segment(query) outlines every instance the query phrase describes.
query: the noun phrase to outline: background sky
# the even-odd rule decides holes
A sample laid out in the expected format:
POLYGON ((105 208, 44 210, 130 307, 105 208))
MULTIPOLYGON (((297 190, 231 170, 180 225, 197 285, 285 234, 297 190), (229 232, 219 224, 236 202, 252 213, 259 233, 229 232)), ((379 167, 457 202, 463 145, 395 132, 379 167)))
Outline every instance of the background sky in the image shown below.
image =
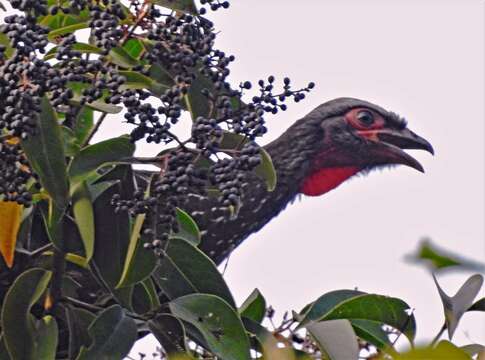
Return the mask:
MULTIPOLYGON (((330 193, 314 198, 303 197, 239 247, 231 257, 225 278, 240 305, 256 286, 280 315, 286 310, 297 310, 330 290, 358 288, 363 291, 402 298, 415 309, 419 341, 430 340, 438 331, 443 321, 442 306, 431 276, 424 268, 404 262, 404 255, 414 251, 423 237, 430 237, 436 244, 479 261, 485 259, 484 232, 484 131, 484 78, 485 8, 483 0, 365 0, 298 0, 233 1, 229 9, 209 14, 219 32, 217 43, 219 48, 236 56, 236 62, 232 64, 232 81, 257 80, 272 75, 280 79, 288 75, 295 85, 313 81, 318 85, 302 103, 290 105, 287 112, 267 117, 269 131, 261 143, 266 143, 280 135, 288 126, 325 101, 344 96, 368 100, 406 117, 411 129, 431 142, 437 152, 434 157, 424 152, 412 152, 427 170, 425 174, 403 167, 372 173, 365 177, 355 177, 330 193)), ((460 343, 485 342, 485 314, 476 312, 465 315, 454 337, 460 343)), ((470 274, 461 272, 438 277, 445 291, 453 295, 470 274)), ((107 119, 96 140, 128 132, 114 119, 107 119)), ((139 342, 132 351, 134 358, 139 351, 151 353, 157 343, 152 337, 139 342)), ((160 151, 158 147, 139 144, 138 154, 151 156, 160 151)))
MULTIPOLYGON (((280 315, 286 310, 299 309, 328 291, 356 287, 363 291, 402 298, 415 309, 418 341, 428 341, 438 332, 443 320, 442 306, 431 276, 424 268, 405 262, 404 255, 414 251, 423 237, 430 237, 436 244, 476 260, 484 261, 484 149, 484 41, 485 9, 483 1, 433 0, 421 1, 347 0, 331 1, 246 0, 231 2, 230 9, 210 14, 219 32, 217 43, 219 48, 236 56, 232 69, 232 81, 257 80, 272 74, 281 79, 288 75, 296 85, 314 81, 318 85, 305 101, 289 106, 289 111, 268 118, 269 132, 263 142, 268 142, 281 134, 288 126, 325 101, 342 96, 361 98, 375 103, 406 117, 412 130, 429 140, 435 148, 435 157, 419 150, 412 153, 426 168, 425 175, 405 166, 351 179, 332 192, 316 198, 305 197, 293 204, 260 231, 249 238, 231 256, 225 277, 239 305, 256 286, 280 315)), ((466 313, 454 337, 460 343, 485 342, 485 313, 466 313)), ((445 291, 453 295, 470 274, 462 272, 438 277, 445 291)), ((146 340, 139 343, 133 354, 140 349, 151 352, 153 341, 146 340)))

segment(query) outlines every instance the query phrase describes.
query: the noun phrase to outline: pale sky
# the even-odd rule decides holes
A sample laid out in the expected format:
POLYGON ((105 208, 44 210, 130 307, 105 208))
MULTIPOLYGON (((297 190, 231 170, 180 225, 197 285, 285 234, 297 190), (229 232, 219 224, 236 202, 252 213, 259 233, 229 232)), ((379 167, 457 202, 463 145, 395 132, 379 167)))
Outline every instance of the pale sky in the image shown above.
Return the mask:
MULTIPOLYGON (((431 276, 421 267, 403 262, 404 255, 414 251, 423 236, 429 236, 436 244, 476 260, 485 261, 484 201, 484 114, 484 42, 485 9, 483 0, 324 0, 265 0, 233 0, 229 9, 209 13, 220 33, 217 42, 219 48, 237 57, 231 68, 234 83, 246 80, 256 81, 271 74, 280 79, 288 75, 295 85, 313 81, 318 85, 304 102, 290 105, 288 112, 268 117, 269 134, 263 139, 265 143, 278 136, 291 124, 325 101, 342 96, 367 100, 406 117, 411 129, 431 142, 435 149, 435 157, 420 151, 412 152, 427 171, 423 174, 409 168, 399 167, 352 179, 330 193, 314 198, 303 197, 239 247, 231 257, 225 278, 239 305, 256 286, 280 315, 286 310, 298 310, 328 291, 356 287, 363 291, 402 298, 415 309, 419 341, 429 340, 438 332, 443 320, 442 307, 431 276)), ((465 315, 454 337, 458 343, 485 342, 485 314, 475 312, 465 315)), ((453 295, 470 273, 456 273, 438 277, 445 291, 453 295)), ((128 131, 119 129, 119 123, 113 119, 103 127, 97 140, 128 131)), ((156 343, 153 338, 140 341, 131 353, 135 356, 140 351, 151 353, 156 343)), ((137 153, 153 155, 160 150, 152 146, 144 146, 137 153)))
MULTIPOLYGON (((231 68, 234 83, 244 80, 257 80, 272 74, 281 79, 288 75, 296 85, 316 81, 317 87, 304 102, 290 106, 288 111, 268 118, 269 132, 265 142, 277 137, 292 123, 325 101, 342 96, 355 97, 373 102, 406 117, 412 130, 429 140, 435 148, 435 157, 420 151, 412 152, 425 168, 426 173, 422 174, 410 168, 400 167, 352 179, 330 193, 314 198, 303 197, 239 247, 231 257, 225 277, 239 305, 256 286, 281 315, 286 310, 298 310, 328 291, 356 287, 363 291, 402 298, 415 309, 419 342, 429 341, 438 331, 443 321, 442 306, 432 278, 423 268, 403 261, 404 254, 415 251, 422 236, 429 236, 436 244, 476 260, 485 261, 484 230, 484 114, 484 41, 485 9, 483 1, 473 0, 365 0, 301 0, 297 2, 286 0, 232 1, 229 10, 210 14, 220 32, 217 43, 219 48, 237 57, 231 68)), ((464 316, 454 338, 460 345, 475 342, 485 343, 485 314, 474 312, 464 316)), ((438 277, 445 291, 453 295, 470 274, 462 272, 438 277)), ((136 347, 150 353, 153 342, 146 340, 136 347)))

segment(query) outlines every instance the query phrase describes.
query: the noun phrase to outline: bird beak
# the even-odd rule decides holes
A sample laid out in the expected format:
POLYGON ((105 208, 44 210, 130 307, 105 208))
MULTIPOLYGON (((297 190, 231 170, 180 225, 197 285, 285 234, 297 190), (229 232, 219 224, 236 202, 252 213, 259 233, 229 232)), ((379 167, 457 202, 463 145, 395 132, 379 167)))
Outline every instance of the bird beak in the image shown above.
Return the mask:
POLYGON ((402 150, 407 149, 418 149, 427 151, 434 155, 434 150, 431 144, 425 139, 419 136, 407 128, 402 129, 385 129, 365 131, 358 132, 360 135, 374 142, 375 146, 373 146, 371 150, 375 159, 379 162, 375 165, 392 164, 402 164, 413 168, 421 172, 425 172, 423 166, 414 158, 402 150))

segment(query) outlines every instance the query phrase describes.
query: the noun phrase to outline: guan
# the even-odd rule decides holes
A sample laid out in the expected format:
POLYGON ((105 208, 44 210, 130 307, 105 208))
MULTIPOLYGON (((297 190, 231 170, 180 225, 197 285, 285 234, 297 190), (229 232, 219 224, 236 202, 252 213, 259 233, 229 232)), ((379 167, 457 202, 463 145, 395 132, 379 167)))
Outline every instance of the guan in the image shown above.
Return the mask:
POLYGON ((422 149, 434 154, 433 148, 430 143, 407 128, 405 120, 394 113, 368 102, 351 98, 339 98, 320 105, 303 118, 297 121, 278 138, 264 147, 271 157, 277 174, 277 185, 273 192, 267 191, 265 182, 255 175, 251 175, 249 180, 245 185, 242 205, 236 218, 232 219, 220 213, 215 200, 210 198, 190 197, 181 207, 190 213, 201 229, 202 239, 200 247, 216 264, 220 264, 227 256, 251 234, 259 230, 294 200, 297 195, 318 196, 328 192, 356 174, 391 165, 406 165, 424 173, 423 168, 419 162, 402 150, 405 149, 422 149))

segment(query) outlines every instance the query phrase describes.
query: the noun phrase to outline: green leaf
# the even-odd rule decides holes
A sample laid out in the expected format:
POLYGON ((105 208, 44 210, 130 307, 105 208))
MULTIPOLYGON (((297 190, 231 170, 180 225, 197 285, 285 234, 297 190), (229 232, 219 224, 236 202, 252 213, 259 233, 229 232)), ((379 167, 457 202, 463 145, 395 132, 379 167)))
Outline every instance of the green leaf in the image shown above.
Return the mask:
POLYGON ((31 307, 36 303, 47 288, 52 273, 39 268, 33 268, 22 273, 14 282, 5 296, 2 311, 2 317, 1 322, 5 344, 10 355, 14 359, 37 359, 36 354, 39 345, 36 338, 36 329, 34 319, 30 312, 31 307))
POLYGON ((254 289, 252 293, 249 296, 243 303, 239 309, 239 312, 241 316, 252 320, 260 324, 264 318, 266 311, 266 303, 265 299, 258 289, 254 289))
POLYGON ((109 139, 83 148, 79 153, 72 161, 68 170, 71 183, 71 194, 75 191, 77 186, 78 186, 98 169, 102 166, 115 163, 124 157, 132 156, 135 149, 135 145, 130 140, 128 136, 123 136, 115 138, 109 139))
POLYGON ((222 299, 214 295, 202 294, 192 294, 175 299, 168 304, 172 314, 183 321, 191 324, 201 333, 210 349, 215 355, 223 359, 242 360, 246 360, 250 358, 249 349, 249 341, 242 323, 234 309, 222 299))
POLYGON ((123 49, 129 54, 131 58, 138 60, 140 60, 141 55, 145 52, 145 48, 142 41, 138 39, 135 39, 131 38, 123 45, 123 49))
POLYGON ((76 155, 79 151, 80 147, 73 131, 69 128, 65 126, 61 126, 61 129, 63 138, 64 148, 64 152, 67 157, 72 157, 76 155))
POLYGON ((95 246, 94 255, 91 262, 91 266, 103 280, 116 297, 126 308, 130 308, 132 288, 115 289, 123 270, 123 266, 128 246, 130 233, 129 214, 125 212, 115 212, 114 208, 111 204, 111 200, 114 194, 119 193, 124 198, 132 195, 134 191, 132 171, 128 166, 117 166, 115 169, 104 175, 100 180, 107 181, 112 181, 112 179, 118 179, 117 184, 106 189, 94 202, 95 222, 95 246), (110 260, 106 261, 108 255, 110 260))
POLYGON ((49 315, 37 321, 35 334, 37 347, 36 348, 35 355, 37 359, 49 359, 56 360, 56 351, 58 343, 58 328, 57 323, 55 318, 49 315))
POLYGON ((196 246, 200 243, 201 237, 200 231, 195 221, 191 218, 189 214, 177 207, 176 212, 176 218, 179 225, 179 232, 175 233, 175 237, 181 238, 191 243, 196 246))
MULTIPOLYGON (((104 113, 111 114, 116 114, 122 111, 123 107, 110 104, 106 103, 103 99, 107 97, 109 94, 106 90, 103 93, 103 98, 90 103, 86 103, 84 106, 90 109, 99 111, 104 113)), ((81 106, 80 102, 82 95, 83 90, 90 87, 90 85, 85 83, 77 82, 68 82, 67 87, 73 91, 74 95, 70 102, 72 104, 77 106, 81 106)))
POLYGON ((95 318, 95 315, 88 311, 83 309, 68 306, 66 310, 66 314, 67 322, 69 330, 69 359, 75 359, 79 352, 82 346, 89 347, 91 340, 88 332, 88 328, 95 318))
POLYGON ((124 68, 131 68, 140 64, 140 62, 136 59, 131 56, 123 47, 118 47, 111 50, 108 57, 112 63, 113 63, 124 68))
POLYGON ((311 322, 305 326, 318 345, 321 351, 326 354, 330 360, 348 360, 353 359, 357 360, 359 357, 359 348, 356 335, 349 321, 345 319, 339 319, 337 320, 333 320, 317 322, 311 322))
POLYGON ((223 299, 236 309, 234 300, 222 276, 213 262, 202 252, 197 248, 185 240, 172 237, 169 241, 166 251, 166 255, 160 262, 159 267, 154 271, 155 279, 165 294, 171 299, 175 299, 181 296, 193 293, 203 293, 216 295, 223 299))
POLYGON ((276 186, 277 182, 277 177, 276 172, 270 156, 268 152, 262 148, 260 148, 261 159, 262 161, 255 169, 254 171, 259 177, 265 181, 267 186, 267 190, 270 192, 274 190, 276 186))
POLYGON ((113 305, 101 312, 94 322, 90 326, 88 331, 93 341, 92 345, 88 348, 82 347, 77 360, 103 359, 108 360, 118 360, 124 358, 129 352, 137 339, 137 327, 133 319, 127 316, 123 310, 119 305, 113 305))
POLYGON ((470 356, 463 350, 457 347, 453 344, 447 341, 440 341, 436 347, 431 347, 417 348, 413 349, 408 352, 400 354, 393 356, 393 360, 442 360, 446 359, 461 360, 471 360, 470 356))
POLYGON ((207 117, 211 115, 211 107, 207 98, 202 93, 202 89, 209 89, 213 88, 212 82, 204 76, 199 75, 192 83, 186 96, 185 95, 185 100, 187 108, 191 115, 193 121, 200 116, 207 117))
POLYGON ((392 344, 389 339, 388 335, 383 329, 384 323, 376 321, 357 319, 355 319, 350 321, 357 336, 375 346, 379 349, 389 354, 396 354, 392 344))
POLYGON ((223 131, 223 136, 219 145, 221 149, 240 150, 242 149, 243 145, 249 142, 248 138, 242 135, 227 131, 223 131))
POLYGON ((136 217, 131 234, 129 245, 124 264, 123 272, 119 281, 116 287, 120 288, 132 285, 145 279, 153 272, 156 266, 157 259, 153 252, 148 250, 143 247, 144 242, 142 239, 143 237, 141 233, 142 228, 146 215, 144 214, 140 214, 136 217))
POLYGON ((311 321, 317 322, 326 320, 345 319, 352 321, 357 319, 381 322, 398 330, 406 336, 412 344, 416 331, 416 327, 414 315, 408 315, 410 308, 405 302, 399 299, 380 295, 368 294, 353 290, 338 290, 327 293, 318 299, 318 300, 309 306, 301 321, 300 327, 305 325, 311 321))
POLYGON ((430 239, 423 239, 420 244, 416 254, 407 255, 406 259, 411 262, 418 263, 424 263, 431 266, 434 269, 440 269, 452 267, 458 267, 469 270, 483 272, 485 271, 485 264, 472 260, 464 258, 447 250, 441 249, 431 242, 430 239))
MULTIPOLYGON (((85 54, 85 53, 94 54, 102 54, 103 50, 99 48, 85 43, 76 43, 71 46, 71 49, 79 52, 85 54)), ((57 53, 59 47, 54 47, 48 51, 45 55, 43 60, 47 61, 56 57, 57 53)))
POLYGON ((89 26, 87 21, 83 21, 85 22, 81 22, 66 26, 58 28, 49 32, 48 37, 49 41, 52 41, 57 37, 68 34, 72 33, 78 30, 88 28, 89 26))
POLYGON ((73 129, 74 133, 77 140, 79 144, 84 144, 89 136, 94 125, 94 114, 93 110, 85 106, 83 106, 79 112, 78 117, 77 115, 73 129))
POLYGON ((94 217, 94 211, 90 193, 86 183, 83 181, 74 192, 72 202, 73 200, 73 213, 80 233, 84 248, 86 260, 89 262, 94 254, 95 232, 94 217))
POLYGON ((0 44, 4 45, 6 48, 4 54, 7 59, 11 57, 13 55, 14 51, 13 47, 12 47, 9 39, 4 33, 0 33, 0 44))
POLYGON ((170 314, 158 314, 155 318, 148 321, 148 327, 159 342, 168 355, 186 352, 187 348, 186 337, 185 330, 180 320, 170 314))
POLYGON ((138 72, 132 71, 120 71, 119 74, 125 77, 127 81, 120 87, 126 89, 128 88, 133 89, 145 89, 149 88, 153 85, 154 81, 150 78, 138 72))
POLYGON ((434 274, 433 277, 443 305, 446 325, 449 337, 451 339, 462 316, 472 305, 475 298, 479 292, 483 284, 483 275, 476 274, 467 279, 454 296, 450 297, 441 288, 434 274))
POLYGON ((151 91, 154 95, 159 96, 163 94, 169 87, 169 86, 163 83, 160 83, 154 80, 150 77, 148 77, 138 72, 132 71, 120 71, 119 73, 126 78, 126 82, 121 86, 121 89, 146 89, 151 91))
POLYGON ((68 202, 68 183, 66 173, 66 167, 64 149, 61 130, 55 113, 48 99, 44 97, 41 104, 41 112, 36 134, 22 141, 22 146, 33 169, 39 175, 42 185, 49 194, 57 207, 62 209, 66 207, 68 202))
POLYGON ((245 327, 248 332, 255 336, 260 346, 261 351, 264 359, 293 360, 299 358, 296 354, 293 348, 287 346, 282 348, 280 346, 281 342, 268 330, 263 326, 258 323, 251 320, 247 318, 243 318, 243 323, 245 327))
MULTIPOLYGON (((85 106, 91 109, 110 114, 115 114, 119 113, 124 109, 120 106, 114 106, 116 105, 109 104, 103 101, 95 101, 90 103, 86 103, 85 106)), ((75 94, 71 101, 72 104, 80 106, 80 99, 81 99, 80 95, 76 94, 75 94)))
POLYGON ((155 286, 152 279, 148 278, 136 284, 135 283, 132 298, 132 306, 135 312, 139 314, 144 314, 159 307, 160 303, 155 286))
POLYGON ((177 10, 193 14, 198 14, 197 9, 195 5, 193 0, 151 0, 152 3, 158 5, 174 10, 177 10))

